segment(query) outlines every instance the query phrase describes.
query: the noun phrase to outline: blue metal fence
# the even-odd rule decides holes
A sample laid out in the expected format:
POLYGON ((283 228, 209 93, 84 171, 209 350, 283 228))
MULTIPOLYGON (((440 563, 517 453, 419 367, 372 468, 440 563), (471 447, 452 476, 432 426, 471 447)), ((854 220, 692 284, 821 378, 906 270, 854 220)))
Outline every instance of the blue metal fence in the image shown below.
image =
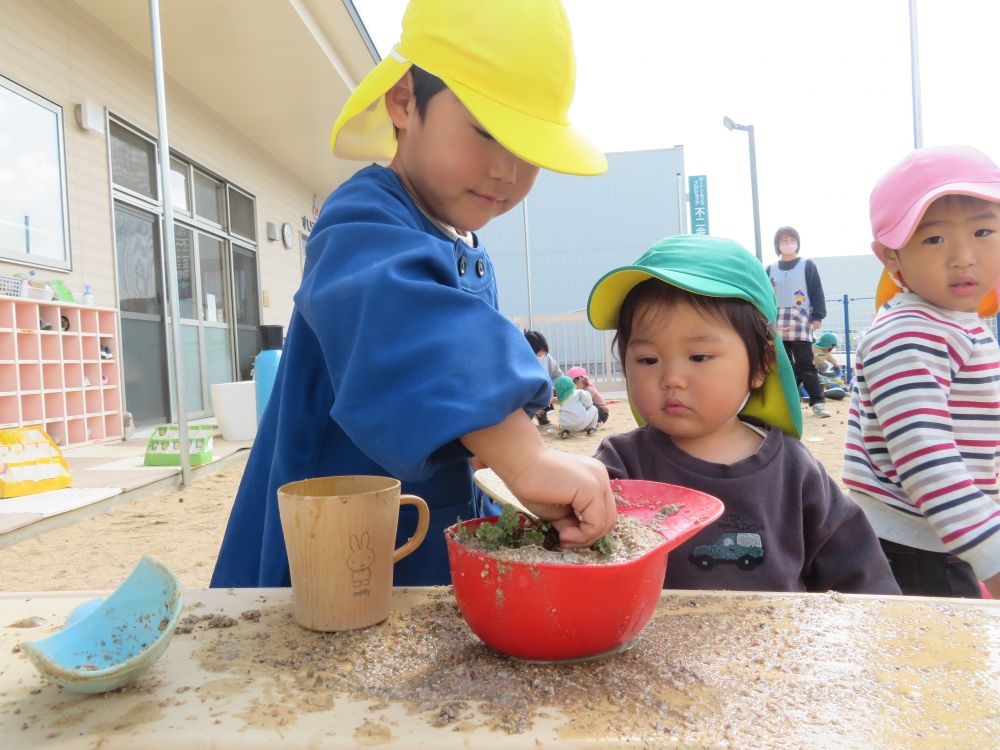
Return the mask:
MULTIPOLYGON (((849 383, 853 378, 853 361, 860 336, 873 320, 876 312, 874 296, 854 297, 844 294, 839 298, 827 299, 827 316, 824 322, 824 329, 837 333, 840 338, 840 346, 835 357, 844 364, 845 378, 849 383)), ((998 331, 998 321, 1000 315, 983 320, 996 339, 998 331)))
MULTIPOLYGON (((547 337, 553 357, 561 364, 564 371, 574 365, 584 366, 600 388, 621 391, 625 390, 624 376, 619 362, 611 348, 615 331, 597 331, 590 326, 583 310, 566 313, 533 316, 532 325, 547 337)), ((841 343, 834 355, 844 368, 845 380, 849 383, 853 378, 853 363, 858 342, 863 331, 871 324, 876 312, 874 296, 854 297, 845 294, 840 297, 827 299, 827 314, 823 328, 838 334, 841 343)), ((983 320, 996 338, 998 329, 998 317, 983 320)), ((516 316, 511 319, 523 329, 528 327, 528 316, 516 316)))

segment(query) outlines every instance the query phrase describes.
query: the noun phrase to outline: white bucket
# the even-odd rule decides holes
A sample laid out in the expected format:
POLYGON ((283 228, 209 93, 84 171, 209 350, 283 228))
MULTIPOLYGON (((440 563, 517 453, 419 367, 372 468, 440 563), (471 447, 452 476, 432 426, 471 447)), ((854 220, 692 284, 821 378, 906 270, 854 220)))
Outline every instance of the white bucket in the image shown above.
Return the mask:
POLYGON ((246 441, 255 439, 257 427, 255 381, 243 381, 211 384, 211 398, 215 416, 224 439, 230 441, 246 441))

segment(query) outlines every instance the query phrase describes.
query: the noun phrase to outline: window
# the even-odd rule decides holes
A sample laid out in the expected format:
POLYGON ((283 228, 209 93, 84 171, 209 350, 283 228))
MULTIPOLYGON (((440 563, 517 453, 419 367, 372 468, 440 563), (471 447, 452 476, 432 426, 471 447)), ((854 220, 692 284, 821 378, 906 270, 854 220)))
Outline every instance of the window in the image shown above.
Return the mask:
POLYGON ((0 76, 0 257, 33 265, 70 269, 70 259, 62 108, 0 76))
POLYGON ((159 199, 156 147, 154 143, 136 132, 125 127, 118 122, 112 121, 110 125, 110 145, 112 172, 112 178, 115 185, 154 201, 159 199))
POLYGON ((230 228, 232 233, 236 234, 252 241, 256 241, 256 234, 254 208, 254 199, 229 185, 227 189, 229 200, 230 228))
POLYGON ((117 247, 117 263, 120 306, 123 315, 130 313, 147 316, 159 316, 163 314, 163 282, 160 251, 160 221, 156 214, 116 202, 115 209, 115 232, 117 247))
POLYGON ((223 215, 223 190, 221 182, 195 169, 194 174, 194 202, 196 216, 215 225, 224 227, 222 219, 223 215))
POLYGON ((237 371, 242 379, 248 378, 251 361, 260 348, 258 329, 259 309, 256 255, 256 198, 178 153, 171 153, 169 171, 176 267, 169 269, 161 229, 165 211, 160 189, 156 139, 111 116, 109 139, 111 151, 119 296, 120 300, 125 402, 139 426, 158 424, 177 418, 167 374, 177 367, 184 373, 185 405, 189 419, 210 414, 210 385, 231 381, 237 371), (176 277, 181 344, 179 357, 172 352, 173 338, 168 331, 170 275, 176 277))
POLYGON ((175 157, 171 157, 170 161, 171 181, 171 201, 174 210, 190 216, 189 183, 189 166, 175 157))

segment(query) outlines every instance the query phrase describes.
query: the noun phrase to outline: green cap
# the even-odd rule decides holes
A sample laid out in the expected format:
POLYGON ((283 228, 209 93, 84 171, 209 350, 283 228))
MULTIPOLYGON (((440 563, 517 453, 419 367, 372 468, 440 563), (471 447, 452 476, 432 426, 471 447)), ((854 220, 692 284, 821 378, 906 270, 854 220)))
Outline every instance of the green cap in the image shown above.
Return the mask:
POLYGON ((835 348, 840 344, 836 333, 830 331, 826 331, 813 343, 813 347, 820 349, 824 349, 835 348))
MULTIPOLYGON (((743 299, 754 305, 774 327, 776 320, 776 300, 771 282, 759 261, 739 244, 731 240, 701 235, 677 235, 662 240, 645 252, 635 263, 615 269, 603 276, 594 286, 588 302, 588 316, 592 325, 599 330, 616 329, 621 304, 633 287, 649 278, 655 278, 689 292, 710 297, 743 299)), ((802 427, 800 397, 792 367, 776 330, 773 334, 776 358, 761 387, 754 390, 741 414, 761 420, 796 438, 801 437, 802 427)))
POLYGON ((552 383, 559 402, 562 403, 574 393, 575 389, 575 385, 572 379, 565 375, 561 375, 552 383))

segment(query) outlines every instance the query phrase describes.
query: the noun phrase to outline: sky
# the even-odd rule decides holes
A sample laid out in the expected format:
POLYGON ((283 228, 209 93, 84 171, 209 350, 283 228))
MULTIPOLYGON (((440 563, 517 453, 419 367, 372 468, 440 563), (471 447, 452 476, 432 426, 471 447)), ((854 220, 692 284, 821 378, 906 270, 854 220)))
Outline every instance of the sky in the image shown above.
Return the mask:
POLYGON ((0 87, 0 248, 9 253, 21 253, 27 250, 33 254, 61 260, 64 256, 63 233, 64 222, 62 196, 61 167, 57 145, 60 141, 56 115, 6 87, 0 87), (30 247, 26 247, 25 217, 30 225, 30 247), (11 142, 18 144, 16 150, 9 147, 11 142))
MULTIPOLYGON (((868 197, 878 177, 915 147, 908 0, 760 0, 754 3, 743 0, 563 0, 572 28, 577 61, 577 88, 569 120, 606 153, 684 146, 686 174, 707 176, 710 234, 732 238, 753 251, 755 244, 748 133, 724 129, 723 117, 754 127, 762 250, 765 261, 773 254, 773 234, 780 225, 792 225, 801 232, 803 256, 818 257, 871 253, 868 197)), ((964 144, 975 146, 1000 163, 1000 106, 994 62, 1000 34, 1000 0, 916 0, 922 145, 964 144)), ((383 57, 398 39, 405 0, 353 0, 373 40, 383 57)))

